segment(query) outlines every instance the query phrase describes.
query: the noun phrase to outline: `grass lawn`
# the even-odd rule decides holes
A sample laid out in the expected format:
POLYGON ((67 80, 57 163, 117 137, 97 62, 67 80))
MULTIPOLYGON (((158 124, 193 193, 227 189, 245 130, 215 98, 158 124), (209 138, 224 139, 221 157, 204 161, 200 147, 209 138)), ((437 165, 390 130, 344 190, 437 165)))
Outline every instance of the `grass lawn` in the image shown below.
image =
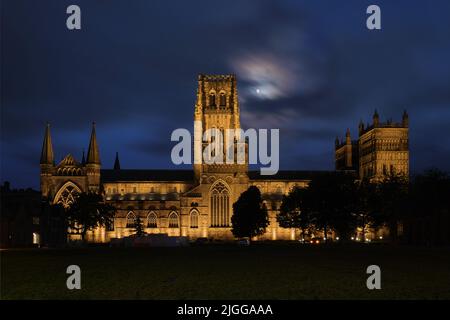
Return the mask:
POLYGON ((1 299, 7 299, 437 299, 450 299, 450 248, 420 248, 377 245, 317 246, 283 243, 258 243, 245 248, 232 245, 223 245, 177 248, 118 248, 42 249, 9 250, 1 251, 1 299), (82 289, 69 291, 66 287, 66 267, 72 264, 80 265, 82 274, 81 279, 82 289), (366 286, 366 267, 372 263, 381 267, 381 290, 368 290, 366 286))

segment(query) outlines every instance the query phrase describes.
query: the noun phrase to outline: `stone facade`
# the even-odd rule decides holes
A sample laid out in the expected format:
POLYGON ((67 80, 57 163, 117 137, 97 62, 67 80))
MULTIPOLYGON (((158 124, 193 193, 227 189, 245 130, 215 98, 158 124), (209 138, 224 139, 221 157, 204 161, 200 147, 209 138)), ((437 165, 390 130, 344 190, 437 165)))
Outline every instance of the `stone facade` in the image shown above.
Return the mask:
MULTIPOLYGON (((256 185, 261 191, 268 207, 270 224, 265 234, 258 239, 298 239, 298 231, 280 228, 276 220, 276 215, 281 203, 283 194, 287 194, 293 186, 306 187, 315 172, 297 171, 280 171, 274 176, 261 176, 259 172, 249 171, 247 157, 244 164, 193 164, 193 170, 129 170, 121 169, 117 155, 113 169, 101 169, 100 156, 97 144, 94 123, 92 131, 87 158, 79 162, 69 154, 57 165, 54 161, 49 125, 47 125, 41 157, 41 194, 52 202, 69 206, 78 193, 90 190, 102 190, 106 200, 118 208, 113 224, 105 228, 100 228, 87 234, 88 240, 96 242, 106 242, 110 239, 128 236, 134 232, 133 223, 139 215, 147 233, 166 233, 172 236, 186 236, 192 239, 203 237, 218 239, 233 239, 231 228, 232 205, 250 185, 256 185)), ((201 141, 204 131, 212 127, 221 131, 240 128, 240 113, 236 77, 232 75, 199 75, 194 115, 194 120, 202 123, 201 129, 194 132, 194 141, 201 141)), ((194 149, 194 154, 202 151, 206 144, 199 150, 194 149)))
POLYGON ((378 113, 375 111, 372 124, 364 126, 362 120, 359 125, 359 133, 358 140, 352 141, 350 137, 350 131, 347 129, 345 142, 336 139, 335 150, 335 156, 336 170, 355 170, 360 179, 366 178, 372 180, 379 180, 390 174, 399 174, 409 177, 409 119, 408 114, 404 111, 401 123, 396 123, 391 120, 384 122, 380 122, 378 113))

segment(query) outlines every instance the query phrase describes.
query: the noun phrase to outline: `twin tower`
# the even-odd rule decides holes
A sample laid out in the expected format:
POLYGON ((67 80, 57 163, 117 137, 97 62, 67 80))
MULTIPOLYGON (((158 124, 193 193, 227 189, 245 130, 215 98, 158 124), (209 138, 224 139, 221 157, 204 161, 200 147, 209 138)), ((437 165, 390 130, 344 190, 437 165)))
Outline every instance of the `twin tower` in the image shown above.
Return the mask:
MULTIPOLYGON (((57 165, 55 162, 51 136, 50 131, 50 125, 47 124, 45 132, 40 161, 41 177, 41 191, 43 197, 52 199, 57 198, 56 193, 63 188, 60 186, 68 183, 73 184, 74 194, 83 191, 97 191, 100 187, 100 174, 101 164, 94 123, 92 127, 91 135, 86 160, 83 152, 82 160, 79 162, 70 154, 66 155, 57 165)), ((70 205, 70 203, 63 203, 64 206, 70 205)), ((72 188, 65 188, 70 190, 72 188)))

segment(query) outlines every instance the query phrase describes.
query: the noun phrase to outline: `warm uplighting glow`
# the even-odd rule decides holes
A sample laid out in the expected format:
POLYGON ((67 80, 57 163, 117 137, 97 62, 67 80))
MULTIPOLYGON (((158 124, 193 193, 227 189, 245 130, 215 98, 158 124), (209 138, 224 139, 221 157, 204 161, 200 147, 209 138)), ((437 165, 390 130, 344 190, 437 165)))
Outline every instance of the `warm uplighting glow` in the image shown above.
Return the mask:
POLYGON ((34 232, 33 235, 33 244, 39 244, 40 240, 39 242, 40 238, 39 240, 39 234, 34 232))

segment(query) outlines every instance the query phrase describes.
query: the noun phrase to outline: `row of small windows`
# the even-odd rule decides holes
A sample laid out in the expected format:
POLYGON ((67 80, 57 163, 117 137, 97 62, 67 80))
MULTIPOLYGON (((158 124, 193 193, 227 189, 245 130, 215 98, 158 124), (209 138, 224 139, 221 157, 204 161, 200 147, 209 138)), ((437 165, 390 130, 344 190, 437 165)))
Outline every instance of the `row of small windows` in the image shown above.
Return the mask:
MULTIPOLYGON (((107 193, 110 194, 116 194, 118 193, 118 189, 116 188, 107 188, 107 193)), ((168 187, 167 192, 170 193, 177 193, 178 191, 177 187, 168 187)), ((159 193, 159 188, 150 187, 149 193, 159 193)), ((133 187, 132 189, 132 193, 137 193, 137 187, 133 187)), ((125 189, 121 189, 120 191, 125 193, 125 189)))
MULTIPOLYGON (((157 228, 158 226, 157 216, 155 212, 150 212, 147 217, 147 221, 146 226, 148 228, 157 228)), ((168 217, 169 221, 169 228, 179 228, 179 215, 175 212, 171 212, 168 217)), ((134 212, 130 211, 126 218, 126 228, 134 228, 136 224, 136 220, 137 218, 134 212)), ((190 228, 198 228, 199 222, 199 216, 198 212, 194 210, 190 214, 190 228)))

